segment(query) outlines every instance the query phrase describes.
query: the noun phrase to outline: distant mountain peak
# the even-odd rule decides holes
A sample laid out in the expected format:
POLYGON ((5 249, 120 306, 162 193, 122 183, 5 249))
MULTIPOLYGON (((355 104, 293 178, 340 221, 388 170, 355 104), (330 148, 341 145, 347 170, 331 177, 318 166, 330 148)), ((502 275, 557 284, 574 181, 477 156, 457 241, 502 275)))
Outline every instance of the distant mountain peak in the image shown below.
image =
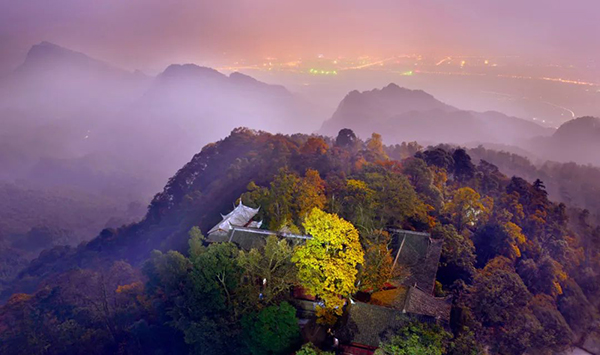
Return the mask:
POLYGON ((433 110, 446 111, 456 111, 456 109, 438 100, 431 95, 421 90, 413 90, 399 86, 393 82, 382 88, 361 92, 354 90, 349 92, 339 105, 330 120, 326 121, 321 129, 324 134, 335 134, 340 128, 347 127, 355 129, 360 136, 367 136, 373 131, 373 125, 387 120, 394 116, 404 114, 413 111, 429 111, 433 110))
POLYGON ((256 83, 258 80, 248 75, 238 72, 234 72, 229 75, 230 80, 231 79, 240 82, 256 83))
POLYGON ((34 47, 38 46, 39 47, 43 47, 56 48, 64 50, 68 50, 54 43, 47 41, 44 40, 38 44, 33 46, 34 47))
POLYGON ((75 58, 80 59, 93 60, 91 58, 82 53, 78 52, 65 48, 53 43, 47 41, 43 41, 40 43, 32 46, 28 52, 25 62, 26 63, 33 60, 44 59, 44 60, 53 59, 60 59, 75 58))
POLYGON ((589 116, 584 116, 566 122, 559 127, 554 134, 555 137, 561 139, 573 139, 577 140, 583 137, 591 137, 596 138, 600 137, 600 118, 589 116))
POLYGON ((267 90, 274 94, 285 95, 287 96, 292 94, 284 86, 280 85, 275 85, 262 82, 248 75, 238 72, 234 72, 229 75, 230 82, 231 82, 237 85, 246 86, 252 88, 259 88, 267 90))
POLYGON ((231 85, 242 90, 258 90, 280 96, 290 96, 291 94, 286 88, 280 85, 273 85, 262 82, 248 75, 237 72, 233 72, 228 76, 212 68, 200 66, 193 64, 172 64, 165 69, 157 78, 159 84, 180 85, 202 86, 203 84, 210 83, 213 85, 231 85))
POLYGON ((426 109, 440 109, 455 110, 454 108, 441 102, 431 95, 421 90, 414 90, 398 86, 396 83, 391 83, 381 89, 376 89, 360 92, 356 90, 349 92, 343 100, 340 106, 351 104, 356 104, 372 106, 389 106, 390 116, 413 110, 417 107, 419 110, 426 109))
MULTIPOLYGON (((385 87, 381 90, 394 90, 405 89, 401 87, 394 83, 390 83, 385 87)), ((407 90, 406 88, 405 90, 407 90)))
POLYGON ((112 66, 102 61, 94 59, 84 54, 47 41, 43 41, 38 44, 32 46, 28 52, 24 62, 19 69, 22 70, 46 70, 60 67, 79 68, 93 68, 101 70, 114 70, 123 71, 112 66))
POLYGON ((189 64, 172 64, 167 67, 159 76, 159 78, 164 79, 220 79, 222 80, 227 78, 227 76, 214 69, 193 64, 187 63, 189 64))
POLYGON ((538 139, 532 142, 530 149, 539 155, 548 159, 556 161, 571 161, 580 164, 587 164, 600 165, 600 159, 597 153, 600 149, 600 118, 588 116, 584 116, 570 120, 564 123, 556 130, 552 136, 538 139))
POLYGON ((372 90, 374 91, 378 91, 388 93, 402 94, 413 93, 421 93, 430 96, 430 95, 421 90, 413 90, 403 87, 400 86, 394 83, 391 83, 379 90, 377 89, 372 90))
POLYGON ((433 100, 438 101, 434 96, 422 90, 414 90, 399 86, 394 83, 390 83, 379 91, 384 94, 401 96, 407 96, 413 98, 420 98, 433 100))
POLYGON ((381 89, 372 89, 374 90, 360 92, 357 90, 350 91, 346 96, 345 101, 350 100, 365 100, 378 101, 382 100, 386 101, 409 100, 419 100, 428 101, 434 105, 442 105, 448 108, 452 108, 449 106, 444 104, 428 93, 422 90, 414 90, 402 87, 394 83, 391 83, 381 89))
POLYGON ((388 142, 417 141, 429 143, 458 143, 463 144, 474 141, 511 144, 537 136, 550 135, 550 131, 534 123, 495 112, 482 113, 462 110, 446 104, 425 91, 408 89, 391 83, 384 87, 362 92, 352 91, 344 98, 330 119, 324 123, 320 131, 324 134, 335 135, 341 128, 350 128, 359 136, 364 138, 369 136, 374 132, 381 133, 388 142))

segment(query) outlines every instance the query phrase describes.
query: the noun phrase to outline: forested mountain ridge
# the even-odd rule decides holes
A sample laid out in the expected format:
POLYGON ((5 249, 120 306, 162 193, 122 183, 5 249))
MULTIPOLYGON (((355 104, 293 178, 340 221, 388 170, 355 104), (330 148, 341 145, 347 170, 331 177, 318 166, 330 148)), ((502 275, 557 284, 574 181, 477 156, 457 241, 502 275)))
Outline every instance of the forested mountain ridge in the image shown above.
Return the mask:
MULTIPOLYGON (((235 275, 251 272, 244 254, 228 243, 202 246, 202 237, 238 199, 261 209, 261 217, 269 228, 304 229, 305 211, 315 207, 338 215, 357 227, 365 258, 358 266, 358 281, 386 278, 385 270, 374 265, 388 265, 384 229, 392 227, 431 232, 434 238, 444 240, 436 293, 454 296, 451 335, 435 340, 441 354, 478 354, 484 346, 499 354, 550 353, 580 341, 581 337, 597 329, 600 270, 600 228, 591 224, 584 213, 550 201, 542 181, 528 182, 520 178, 504 176, 495 166, 484 161, 475 166, 465 150, 428 149, 422 152, 415 144, 385 148, 378 134, 363 143, 349 130, 342 130, 335 139, 303 135, 284 136, 237 128, 227 138, 207 146, 171 178, 163 191, 155 196, 143 221, 114 230, 104 230, 97 238, 76 248, 57 247, 44 252, 20 274, 4 295, 5 299, 16 291, 30 294, 13 294, 0 311, 0 349, 7 353, 32 353, 44 348, 47 353, 162 353, 166 352, 233 353, 253 352, 263 337, 244 325, 254 318, 267 322, 267 312, 286 315, 285 292, 265 303, 245 292, 255 286, 228 278, 225 289, 218 285, 216 272, 224 267, 235 275)), ((294 342, 292 335, 281 349, 288 351, 294 342)))
POLYGON ((554 161, 547 161, 542 164, 536 164, 521 155, 480 147, 467 149, 474 161, 484 160, 494 164, 504 173, 509 176, 513 175, 522 177, 529 181, 541 180, 545 183, 551 199, 558 202, 562 202, 572 207, 578 207, 589 212, 594 224, 600 224, 600 167, 589 165, 583 165, 572 162, 568 163, 562 163, 554 161))
POLYGON ((99 230, 110 226, 115 227, 138 220, 143 217, 145 210, 143 204, 133 202, 128 204, 125 198, 120 200, 107 196, 101 196, 74 188, 65 187, 52 189, 46 189, 25 184, 0 183, 0 291, 32 260, 37 257, 42 250, 58 246, 70 245, 74 246, 82 242, 86 242, 96 236, 99 230))
POLYGON ((42 42, 31 47, 20 66, 5 77, 0 78, 0 211, 0 260, 18 260, 0 271, 0 288, 42 249, 55 245, 76 245, 93 237, 104 227, 114 227, 141 219, 145 213, 144 207, 165 184, 169 177, 206 144, 226 135, 234 128, 242 124, 288 132, 309 131, 318 127, 308 104, 281 86, 264 83, 240 73, 224 74, 212 69, 190 64, 172 64, 155 77, 121 68, 49 42, 42 42), (32 240, 27 233, 40 237, 40 227, 52 232, 42 237, 54 242, 40 242, 40 248, 27 246, 32 240))

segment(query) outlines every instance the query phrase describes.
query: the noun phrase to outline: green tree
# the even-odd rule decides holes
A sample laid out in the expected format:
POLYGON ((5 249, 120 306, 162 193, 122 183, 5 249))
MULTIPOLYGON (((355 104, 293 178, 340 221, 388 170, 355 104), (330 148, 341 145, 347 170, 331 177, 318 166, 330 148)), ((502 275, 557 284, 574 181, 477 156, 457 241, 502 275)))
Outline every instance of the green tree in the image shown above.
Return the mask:
POLYGON ((360 179, 366 183, 369 188, 375 191, 375 196, 374 214, 377 218, 378 222, 374 227, 379 229, 391 226, 402 227, 426 228, 429 227, 429 218, 426 205, 418 196, 416 192, 408 180, 405 176, 388 170, 380 166, 371 165, 364 168, 360 175, 360 179))
POLYGON ((453 225, 437 225, 434 229, 432 234, 434 238, 444 240, 440 262, 440 268, 437 275, 439 279, 447 285, 452 284, 456 279, 470 280, 475 270, 475 264, 476 258, 475 251, 475 247, 472 241, 468 238, 458 233, 456 229, 453 225))
POLYGON ((450 355, 479 355, 484 354, 483 347, 477 340, 474 332, 466 327, 461 328, 449 344, 447 354, 450 355))
POLYGON ((332 352, 326 352, 319 349, 314 346, 314 344, 310 343, 306 343, 294 354, 299 355, 334 355, 334 353, 332 352))
POLYGON ((443 202, 443 196, 441 192, 434 183, 434 173, 422 159, 415 158, 411 158, 403 161, 403 174, 407 176, 411 184, 420 196, 422 200, 439 211, 443 202))
POLYGON ((422 323, 414 322, 404 327, 387 342, 380 344, 380 348, 375 351, 375 355, 441 355, 445 353, 446 346, 450 335, 442 329, 437 326, 432 326, 422 323))
POLYGON ((146 285, 146 289, 151 293, 159 292, 168 297, 179 294, 182 291, 184 283, 191 265, 190 261, 180 253, 175 251, 170 251, 165 254, 156 250, 151 253, 150 259, 146 263, 143 270, 149 280, 146 285))
POLYGON ((527 240, 520 227, 512 222, 501 223, 497 222, 493 222, 485 225, 478 229, 475 234, 474 239, 477 250, 478 263, 483 266, 489 260, 497 256, 503 256, 512 260, 521 257, 521 251, 527 240))
POLYGON ((325 194, 325 183, 321 178, 318 171, 313 169, 307 169, 303 178, 286 168, 281 168, 278 173, 270 184, 270 188, 261 187, 252 182, 247 186, 248 192, 244 193, 241 198, 247 203, 256 207, 262 207, 258 217, 263 217, 271 230, 279 230, 286 228, 296 232, 300 232, 298 227, 307 214, 314 208, 323 208, 327 200, 325 194))
POLYGON ((421 158, 426 161, 427 164, 431 166, 436 166, 445 170, 448 172, 453 172, 454 162, 452 155, 445 150, 441 148, 433 148, 417 154, 416 157, 421 158))
POLYGON ((293 221, 294 221, 294 204, 295 194, 300 183, 300 179, 296 174, 291 172, 284 168, 282 168, 271 183, 270 192, 270 198, 269 205, 266 206, 268 214, 270 218, 269 223, 269 228, 272 230, 278 230, 285 225, 293 221))
POLYGON ((530 305, 532 296, 519 276, 512 267, 512 261, 503 257, 497 257, 489 262, 484 269, 478 272, 474 279, 470 297, 470 308, 474 316, 484 327, 482 333, 488 343, 492 345, 492 351, 503 354, 522 354, 531 349, 541 350, 545 345, 538 342, 539 336, 543 330, 543 325, 531 310, 530 305))
POLYGON ((205 250, 204 244, 205 238, 201 232, 200 228, 196 226, 193 226, 188 233, 190 239, 188 240, 190 260, 194 260, 197 257, 201 255, 205 250))
POLYGON ((475 171, 475 167, 471 161, 471 157, 468 155, 464 149, 460 148, 455 150, 452 156, 454 163, 454 178, 460 182, 465 182, 473 178, 475 171))
POLYGON ((353 131, 349 129, 345 128, 340 130, 337 137, 336 136, 335 145, 336 147, 340 147, 346 149, 352 150, 357 149, 360 142, 353 131))
POLYGON ((536 262, 532 259, 522 260, 517 266, 517 271, 530 291, 535 294, 544 293, 554 298, 563 293, 561 284, 567 279, 567 275, 563 270, 561 265, 550 257, 546 255, 536 262))
POLYGON ((478 318, 486 325, 492 326, 506 324, 514 314, 521 312, 530 300, 532 296, 517 273, 508 267, 498 265, 502 264, 510 266, 511 262, 499 256, 496 260, 491 260, 483 270, 479 271, 475 277, 471 292, 471 308, 478 318))
POLYGON ((357 227, 362 231, 367 231, 374 228, 375 196, 376 190, 370 189, 364 181, 352 179, 347 179, 345 189, 341 191, 340 197, 341 203, 341 213, 357 227))
POLYGON ((269 306, 257 313, 252 313, 245 315, 242 319, 243 339, 250 352, 254 355, 267 355, 290 354, 300 341, 300 331, 296 315, 296 309, 287 302, 283 302, 278 305, 269 306))
POLYGON ((266 245, 261 250, 253 249, 248 252, 240 251, 238 259, 238 263, 245 273, 247 281, 247 288, 250 289, 248 297, 257 304, 259 300, 259 295, 262 295, 261 304, 269 305, 284 296, 296 282, 297 269, 295 265, 290 261, 294 251, 287 241, 274 236, 267 237, 266 245))
MULTIPOLYGON (((239 251, 233 243, 214 243, 203 250, 190 261, 184 258, 187 262, 186 274, 184 278, 175 277, 168 284, 176 284, 181 291, 171 294, 166 305, 169 309, 168 314, 172 320, 168 323, 183 334, 185 343, 189 345, 193 353, 202 354, 211 354, 234 353, 239 350, 239 322, 246 300, 239 287, 243 272, 237 262, 239 251)), ((181 274, 182 267, 177 267, 174 275, 181 274)), ((163 268, 160 263, 158 269, 160 275, 163 268)), ((171 262, 170 264, 179 265, 180 263, 171 262)))

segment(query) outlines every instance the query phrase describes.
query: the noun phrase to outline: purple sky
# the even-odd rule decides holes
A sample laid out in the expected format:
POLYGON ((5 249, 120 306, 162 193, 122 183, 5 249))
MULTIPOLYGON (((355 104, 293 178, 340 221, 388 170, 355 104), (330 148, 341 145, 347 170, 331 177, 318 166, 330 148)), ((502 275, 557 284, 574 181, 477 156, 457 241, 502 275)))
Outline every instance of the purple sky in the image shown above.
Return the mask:
POLYGON ((0 0, 0 73, 19 63, 31 45, 46 40, 131 69, 138 68, 152 73, 162 70, 167 64, 181 62, 212 63, 226 53, 231 57, 298 56, 310 57, 320 53, 332 56, 365 54, 374 55, 414 53, 445 55, 518 55, 532 59, 551 56, 562 59, 600 59, 600 0, 380 0, 363 1, 347 0, 213 0, 209 1, 133 0, 0 0))

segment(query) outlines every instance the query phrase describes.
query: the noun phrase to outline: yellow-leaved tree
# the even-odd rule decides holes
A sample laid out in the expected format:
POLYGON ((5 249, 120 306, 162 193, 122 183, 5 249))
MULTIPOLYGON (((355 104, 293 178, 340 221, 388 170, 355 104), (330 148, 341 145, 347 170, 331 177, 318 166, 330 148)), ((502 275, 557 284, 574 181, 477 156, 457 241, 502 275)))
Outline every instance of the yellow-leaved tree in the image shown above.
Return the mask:
POLYGON ((314 207, 303 223, 306 233, 312 236, 306 243, 297 247, 292 258, 298 269, 298 278, 303 287, 311 294, 318 297, 323 301, 324 307, 320 307, 317 311, 321 321, 327 322, 331 321, 333 315, 341 315, 344 302, 343 298, 347 297, 356 291, 357 265, 363 263, 364 252, 359 241, 359 233, 351 223, 333 214, 327 213, 314 207))
POLYGON ((482 198, 479 193, 469 187, 458 188, 454 193, 451 200, 444 207, 443 212, 447 213, 458 230, 461 231, 466 227, 472 227, 479 221, 487 218, 489 213, 492 209, 493 205, 493 201, 491 198, 487 197, 482 198))

